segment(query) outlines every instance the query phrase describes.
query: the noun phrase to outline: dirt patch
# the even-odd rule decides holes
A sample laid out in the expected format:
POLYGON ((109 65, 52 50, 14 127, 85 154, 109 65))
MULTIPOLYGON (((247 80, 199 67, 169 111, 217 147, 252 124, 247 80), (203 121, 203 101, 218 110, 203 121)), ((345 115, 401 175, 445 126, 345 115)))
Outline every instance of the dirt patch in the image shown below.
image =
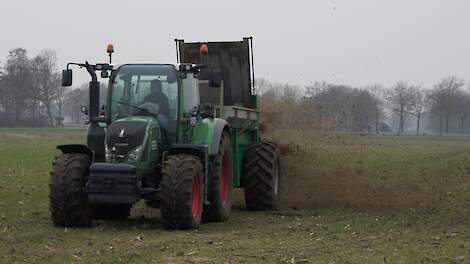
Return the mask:
POLYGON ((285 178, 283 186, 283 204, 288 207, 315 208, 352 208, 375 209, 407 209, 412 208, 426 211, 437 207, 439 203, 439 197, 433 192, 417 186, 410 186, 406 185, 389 187, 381 186, 375 186, 366 180, 355 174, 351 175, 343 174, 328 174, 312 175, 314 174, 300 175, 296 174, 297 178, 289 177, 285 178))
POLYGON ((20 133, 7 133, 3 136, 10 137, 21 139, 32 139, 43 138, 47 138, 47 136, 42 135, 38 134, 34 134, 20 133))

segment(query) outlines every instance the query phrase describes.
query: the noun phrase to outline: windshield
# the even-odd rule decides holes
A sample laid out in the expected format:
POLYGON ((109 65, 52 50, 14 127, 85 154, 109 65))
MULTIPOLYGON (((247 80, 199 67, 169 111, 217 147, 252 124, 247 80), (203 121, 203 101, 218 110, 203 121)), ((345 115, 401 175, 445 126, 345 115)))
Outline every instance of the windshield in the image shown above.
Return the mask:
POLYGON ((177 115, 177 106, 178 84, 176 78, 176 68, 172 65, 123 65, 113 74, 110 85, 111 99, 111 115, 112 121, 121 118, 129 116, 146 115, 154 116, 162 123, 168 123, 168 125, 160 124, 163 126, 172 126, 171 123, 176 123, 177 115))

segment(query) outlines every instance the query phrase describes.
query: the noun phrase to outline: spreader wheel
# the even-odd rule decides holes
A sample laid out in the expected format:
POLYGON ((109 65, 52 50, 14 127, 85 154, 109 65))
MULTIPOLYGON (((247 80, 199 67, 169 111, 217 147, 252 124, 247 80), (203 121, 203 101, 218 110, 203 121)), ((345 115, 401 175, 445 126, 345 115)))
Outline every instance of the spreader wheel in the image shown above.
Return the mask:
POLYGON ((281 173, 280 152, 278 147, 274 143, 268 142, 261 142, 250 146, 247 148, 244 166, 243 184, 245 189, 245 200, 247 209, 252 210, 278 210, 280 205, 280 193, 281 173))
POLYGON ((197 228, 201 222, 203 206, 203 193, 202 182, 203 174, 201 161, 195 156, 181 154, 169 156, 163 165, 162 171, 162 175, 160 199, 160 209, 163 222, 166 227, 172 229, 176 228, 181 229, 197 228))

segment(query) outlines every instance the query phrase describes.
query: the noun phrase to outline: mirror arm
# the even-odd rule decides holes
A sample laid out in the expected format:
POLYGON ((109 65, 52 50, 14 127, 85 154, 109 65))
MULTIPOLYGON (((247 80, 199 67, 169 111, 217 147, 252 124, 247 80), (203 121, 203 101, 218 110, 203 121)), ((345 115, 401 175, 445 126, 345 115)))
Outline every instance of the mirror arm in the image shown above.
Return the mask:
POLYGON ((85 66, 92 79, 92 82, 97 82, 97 76, 95 71, 97 70, 95 69, 94 65, 91 65, 87 62, 89 61, 86 61, 84 66, 85 66))
POLYGON ((70 65, 75 65, 81 67, 86 67, 86 65, 82 63, 76 63, 70 62, 72 63, 67 63, 66 69, 68 70, 70 65))

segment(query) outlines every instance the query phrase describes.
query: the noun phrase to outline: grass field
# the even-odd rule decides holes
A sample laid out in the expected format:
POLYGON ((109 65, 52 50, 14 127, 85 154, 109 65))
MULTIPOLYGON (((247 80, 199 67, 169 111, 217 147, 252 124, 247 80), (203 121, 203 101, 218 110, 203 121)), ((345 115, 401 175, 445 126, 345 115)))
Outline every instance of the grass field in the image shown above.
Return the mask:
POLYGON ((54 145, 83 141, 83 130, 69 129, 0 129, 0 263, 404 263, 470 263, 470 137, 450 137, 378 136, 335 134, 323 135, 294 132, 271 134, 270 138, 282 144, 284 155, 283 201, 284 209, 279 212, 245 212, 239 192, 229 222, 204 224, 198 231, 168 231, 161 228, 158 210, 146 208, 141 202, 133 208, 131 220, 123 222, 96 221, 91 228, 72 229, 54 228, 50 220, 48 206, 48 171, 54 156, 58 154, 54 145))

